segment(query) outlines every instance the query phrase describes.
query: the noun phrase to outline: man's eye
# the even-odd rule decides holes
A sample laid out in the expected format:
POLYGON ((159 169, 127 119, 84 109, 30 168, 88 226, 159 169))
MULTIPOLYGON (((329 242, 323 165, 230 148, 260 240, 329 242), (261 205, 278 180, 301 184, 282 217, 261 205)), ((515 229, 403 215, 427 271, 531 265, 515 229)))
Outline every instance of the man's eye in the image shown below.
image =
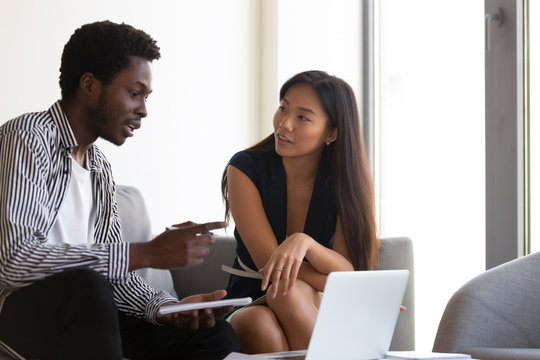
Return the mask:
POLYGON ((287 111, 286 110, 284 106, 280 106, 278 107, 279 111, 283 112, 287 111))
POLYGON ((133 90, 130 90, 129 92, 132 97, 134 97, 138 96, 138 92, 133 90))

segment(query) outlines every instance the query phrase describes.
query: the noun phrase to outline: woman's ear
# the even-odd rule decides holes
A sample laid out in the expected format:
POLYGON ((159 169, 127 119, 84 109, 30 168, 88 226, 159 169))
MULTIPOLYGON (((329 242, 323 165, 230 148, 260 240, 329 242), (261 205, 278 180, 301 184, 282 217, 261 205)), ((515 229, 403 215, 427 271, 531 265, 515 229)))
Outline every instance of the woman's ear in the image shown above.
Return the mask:
POLYGON ((337 139, 338 131, 337 127, 330 129, 326 138, 326 142, 325 140, 326 145, 329 145, 337 139))

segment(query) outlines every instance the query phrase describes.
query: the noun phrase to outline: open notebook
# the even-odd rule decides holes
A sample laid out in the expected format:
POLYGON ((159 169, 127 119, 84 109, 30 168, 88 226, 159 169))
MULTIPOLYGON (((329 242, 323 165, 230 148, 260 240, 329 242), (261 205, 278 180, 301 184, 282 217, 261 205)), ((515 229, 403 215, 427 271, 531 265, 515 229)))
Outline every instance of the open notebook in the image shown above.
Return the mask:
MULTIPOLYGON (((307 351, 296 351, 266 354, 247 355, 249 358, 260 359, 281 359, 294 360, 298 359, 315 360, 352 360, 383 359, 389 348, 409 276, 408 270, 380 270, 378 271, 365 271, 333 272, 328 277, 318 315, 307 351)), ((235 358, 239 359, 246 355, 232 354, 231 359, 235 358)))

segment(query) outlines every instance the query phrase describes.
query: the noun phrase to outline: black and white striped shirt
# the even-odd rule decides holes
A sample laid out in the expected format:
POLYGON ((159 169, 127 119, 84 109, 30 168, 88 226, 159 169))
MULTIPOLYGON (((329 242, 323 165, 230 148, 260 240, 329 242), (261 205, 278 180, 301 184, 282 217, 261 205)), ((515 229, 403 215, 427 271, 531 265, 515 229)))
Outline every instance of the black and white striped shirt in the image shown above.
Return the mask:
POLYGON ((133 272, 128 272, 128 258, 129 244, 123 241, 115 194, 115 187, 110 165, 104 156, 94 144, 89 150, 87 156, 97 210, 97 219, 95 225, 95 243, 90 247, 65 244, 51 246, 48 242, 48 234, 55 221, 71 176, 70 150, 77 145, 76 141, 60 103, 56 102, 48 111, 25 114, 0 126, 0 311, 5 300, 11 292, 66 269, 84 266, 91 268, 106 277, 113 286, 115 301, 120 311, 155 322, 156 309, 165 302, 175 300, 170 294, 151 289, 144 280, 133 272))

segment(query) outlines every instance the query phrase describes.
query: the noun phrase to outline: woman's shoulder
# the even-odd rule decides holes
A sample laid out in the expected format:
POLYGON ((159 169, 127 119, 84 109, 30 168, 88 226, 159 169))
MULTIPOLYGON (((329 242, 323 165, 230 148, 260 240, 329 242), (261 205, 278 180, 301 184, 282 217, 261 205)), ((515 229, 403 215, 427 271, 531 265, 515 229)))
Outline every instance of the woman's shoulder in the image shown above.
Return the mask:
POLYGON ((237 168, 249 177, 255 184, 266 183, 272 179, 273 175, 276 171, 277 167, 281 164, 279 155, 276 154, 275 151, 263 152, 262 153, 246 151, 240 151, 233 156, 229 162, 229 164, 237 168))
POLYGON ((277 154, 273 151, 263 152, 262 153, 247 151, 240 151, 233 155, 229 162, 230 165, 237 167, 242 168, 246 166, 255 167, 260 167, 272 162, 276 161, 277 154))
POLYGON ((252 161, 253 154, 245 151, 239 151, 232 156, 229 162, 231 164, 233 164, 239 162, 243 162, 252 161))

